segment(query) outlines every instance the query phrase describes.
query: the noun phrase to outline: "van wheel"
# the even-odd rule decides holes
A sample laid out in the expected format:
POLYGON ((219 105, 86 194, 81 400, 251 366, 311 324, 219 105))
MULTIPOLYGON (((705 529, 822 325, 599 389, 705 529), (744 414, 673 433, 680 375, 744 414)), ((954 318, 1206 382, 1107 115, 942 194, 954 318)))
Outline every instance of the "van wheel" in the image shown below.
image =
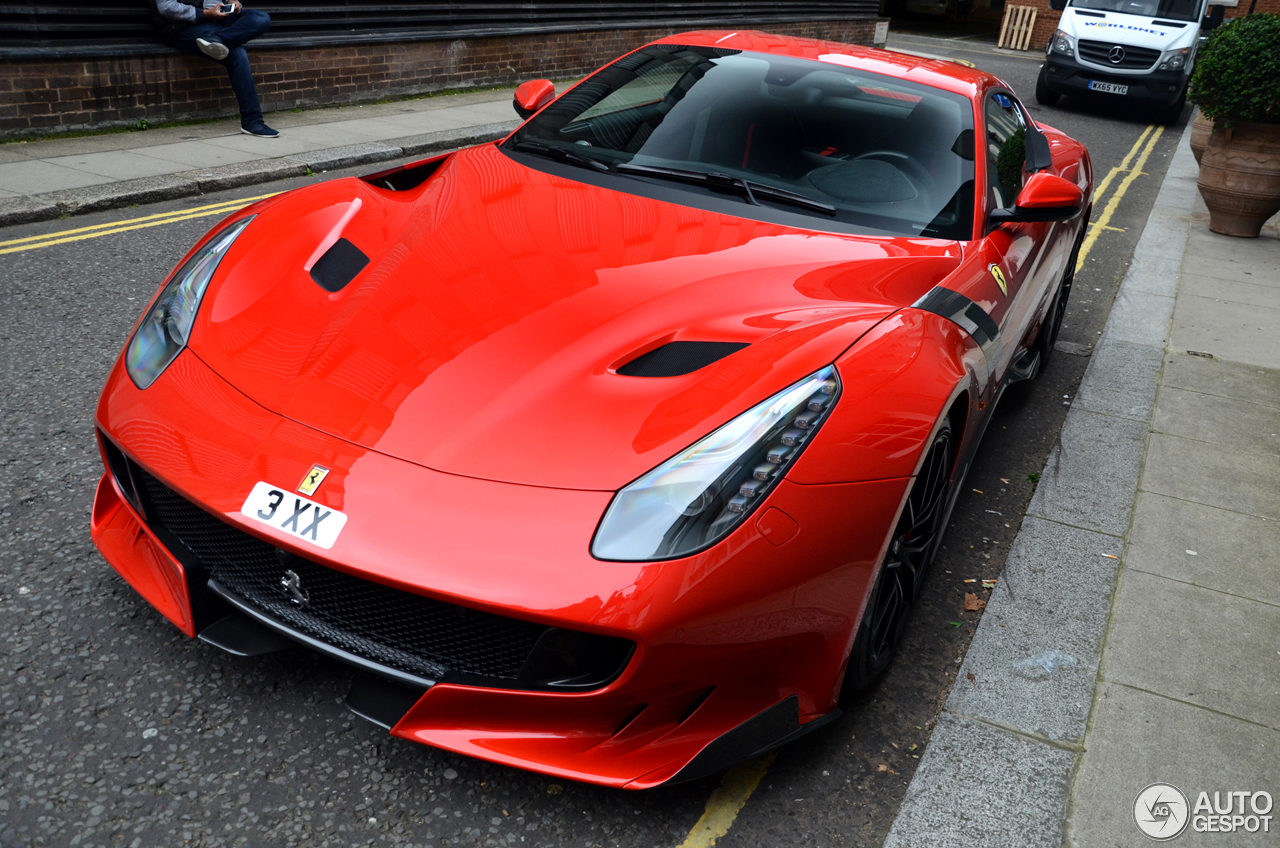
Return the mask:
POLYGON ((1157 115, 1157 122, 1167 125, 1173 125, 1180 119, 1184 110, 1186 102, 1186 91, 1185 87, 1182 93, 1176 102, 1160 110, 1157 115))
POLYGON ((1054 106, 1058 103, 1061 96, 1059 93, 1054 92, 1048 87, 1047 78, 1047 66, 1042 65, 1037 80, 1035 92, 1036 101, 1040 104, 1046 106, 1054 106))

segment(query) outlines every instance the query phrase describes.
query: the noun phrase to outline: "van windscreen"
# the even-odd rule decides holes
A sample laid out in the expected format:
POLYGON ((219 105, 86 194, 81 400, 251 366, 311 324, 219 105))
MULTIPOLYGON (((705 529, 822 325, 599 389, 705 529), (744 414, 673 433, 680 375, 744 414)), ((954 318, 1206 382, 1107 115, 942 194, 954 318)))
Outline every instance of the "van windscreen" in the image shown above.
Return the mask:
POLYGON ((1077 8, 1183 21, 1194 21, 1199 7, 1198 0, 1072 0, 1071 5, 1077 8))

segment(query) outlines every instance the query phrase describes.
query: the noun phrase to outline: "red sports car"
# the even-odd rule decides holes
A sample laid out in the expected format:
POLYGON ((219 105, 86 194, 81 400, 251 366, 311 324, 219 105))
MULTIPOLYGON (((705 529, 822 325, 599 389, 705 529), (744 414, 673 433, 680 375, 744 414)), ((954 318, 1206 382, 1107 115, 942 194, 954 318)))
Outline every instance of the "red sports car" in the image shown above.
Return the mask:
POLYGON ((892 658, 959 487, 1001 391, 1043 369, 1060 325, 1091 203, 1091 165, 1082 145, 1032 120, 1006 84, 976 69, 879 50, 751 32, 698 32, 669 37, 627 54, 557 97, 546 80, 522 85, 515 106, 530 119, 506 139, 361 178, 342 178, 279 195, 236 212, 192 248, 143 314, 106 384, 95 416, 106 472, 97 489, 91 533, 104 556, 137 591, 186 634, 244 656, 303 645, 358 667, 349 705, 402 738, 551 775, 640 789, 708 775, 807 733, 838 715, 841 692, 868 686, 892 658))

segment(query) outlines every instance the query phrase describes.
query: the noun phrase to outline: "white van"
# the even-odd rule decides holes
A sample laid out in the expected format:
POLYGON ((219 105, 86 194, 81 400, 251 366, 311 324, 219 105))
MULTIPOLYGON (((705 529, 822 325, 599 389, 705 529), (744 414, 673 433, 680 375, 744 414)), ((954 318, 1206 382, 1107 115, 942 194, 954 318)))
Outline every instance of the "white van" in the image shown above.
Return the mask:
POLYGON ((1208 0, 1068 0, 1051 0, 1051 7, 1063 10, 1057 31, 1047 47, 1047 57, 1037 80, 1036 100, 1043 105, 1054 105, 1061 95, 1083 95, 1131 101, 1157 110, 1161 121, 1172 124, 1181 115, 1200 34, 1200 27, 1208 0))

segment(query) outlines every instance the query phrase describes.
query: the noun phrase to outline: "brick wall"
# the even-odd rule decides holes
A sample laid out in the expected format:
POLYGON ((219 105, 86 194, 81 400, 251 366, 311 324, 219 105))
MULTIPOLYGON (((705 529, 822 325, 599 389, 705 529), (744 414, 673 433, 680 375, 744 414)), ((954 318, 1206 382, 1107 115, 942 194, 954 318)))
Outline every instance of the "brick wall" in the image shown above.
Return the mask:
MULTIPOLYGON (((1056 30, 1061 13, 1050 9, 1047 0, 1010 0, 1009 5, 1032 6, 1038 10, 1031 43, 1031 50, 1043 50, 1056 30)), ((1225 18, 1230 19, 1248 14, 1251 0, 1238 0, 1238 7, 1226 7, 1225 18)), ((1255 13, 1280 13, 1280 0, 1257 0, 1255 13)))
MULTIPOLYGON (((1280 14, 1280 0, 1258 0, 1253 12, 1257 13, 1280 14)), ((1236 7, 1227 7, 1225 11, 1225 18, 1228 19, 1245 16, 1249 13, 1250 5, 1250 0, 1240 0, 1236 7)))
MULTIPOLYGON (((386 97, 486 85, 509 84, 536 77, 564 79, 580 76, 641 44, 690 27, 607 30, 467 39, 279 49, 250 50, 250 58, 264 111, 340 103, 353 103, 386 97)), ((129 125, 144 117, 151 123, 238 114, 224 69, 210 61, 169 51, 152 55, 103 58, 0 60, 0 138, 34 136, 63 131, 129 125)), ((871 43, 875 19, 768 23, 757 27, 771 32, 863 44, 871 43)))

